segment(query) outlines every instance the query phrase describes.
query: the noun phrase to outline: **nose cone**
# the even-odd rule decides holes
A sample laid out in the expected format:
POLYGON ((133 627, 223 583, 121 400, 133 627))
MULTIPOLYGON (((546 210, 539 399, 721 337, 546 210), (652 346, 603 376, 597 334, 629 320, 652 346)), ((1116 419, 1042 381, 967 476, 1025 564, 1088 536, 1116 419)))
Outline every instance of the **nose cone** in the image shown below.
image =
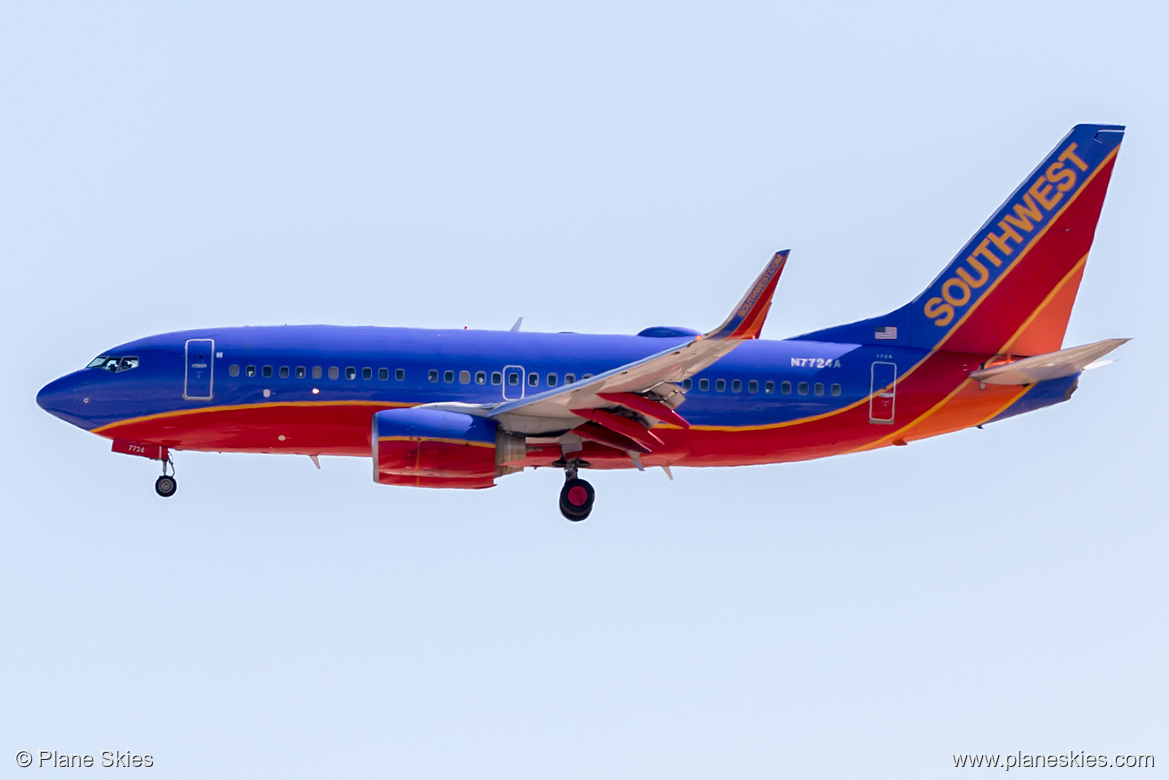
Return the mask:
POLYGON ((53 381, 46 385, 37 393, 36 400, 37 404, 48 413, 74 424, 80 424, 79 411, 82 402, 77 396, 77 380, 75 374, 70 374, 53 381))

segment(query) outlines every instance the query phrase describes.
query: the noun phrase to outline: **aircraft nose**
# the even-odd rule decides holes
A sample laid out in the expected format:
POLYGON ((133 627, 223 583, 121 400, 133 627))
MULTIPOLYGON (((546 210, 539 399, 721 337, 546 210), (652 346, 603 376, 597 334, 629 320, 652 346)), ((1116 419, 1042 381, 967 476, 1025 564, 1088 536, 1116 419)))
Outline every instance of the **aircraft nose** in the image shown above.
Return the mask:
POLYGON ((36 397, 37 404, 47 412, 61 418, 66 418, 75 408, 75 392, 76 384, 72 375, 68 375, 50 382, 39 391, 36 397))

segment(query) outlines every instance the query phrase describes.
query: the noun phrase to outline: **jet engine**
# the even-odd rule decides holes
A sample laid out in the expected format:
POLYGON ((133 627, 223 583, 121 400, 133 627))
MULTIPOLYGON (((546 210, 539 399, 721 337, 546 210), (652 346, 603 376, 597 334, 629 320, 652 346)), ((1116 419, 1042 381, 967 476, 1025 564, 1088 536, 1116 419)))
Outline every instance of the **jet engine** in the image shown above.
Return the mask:
POLYGON ((478 489, 492 487, 496 477, 521 470, 501 464, 523 458, 527 451, 524 438, 502 432, 492 420, 461 413, 417 407, 376 412, 372 422, 372 451, 375 481, 381 484, 406 485, 422 487, 478 489))

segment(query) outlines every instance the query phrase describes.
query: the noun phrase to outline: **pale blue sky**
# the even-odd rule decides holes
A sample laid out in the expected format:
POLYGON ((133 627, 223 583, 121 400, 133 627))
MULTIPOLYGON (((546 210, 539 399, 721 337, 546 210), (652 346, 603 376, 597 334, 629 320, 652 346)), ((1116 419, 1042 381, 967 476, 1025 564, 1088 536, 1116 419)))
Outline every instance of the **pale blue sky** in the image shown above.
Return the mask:
POLYGON ((1169 767, 1164 490, 1166 271, 1163 255, 1169 128, 1164 12, 1154 3, 808 4, 307 4, 7 3, 0 15, 0 251, 5 269, 2 483, 4 564, 0 569, 0 776, 29 777, 12 759, 17 750, 150 752, 156 777, 644 778, 943 777, 955 752, 1153 753, 1169 767), (596 511, 580 526, 558 517, 559 473, 523 473, 486 492, 420 491, 374 486, 365 460, 326 459, 318 473, 305 458, 179 454, 179 495, 166 502, 153 495, 155 464, 109 453, 107 443, 41 413, 35 390, 114 344, 153 333, 200 326, 318 322, 504 328, 523 314, 526 329, 631 333, 651 324, 717 325, 774 250, 793 248, 764 336, 781 337, 890 310, 916 294, 1074 122, 1129 125, 1066 343, 1132 335, 1117 364, 1086 375, 1073 402, 987 428, 885 451, 803 464, 727 470, 595 474, 596 511))

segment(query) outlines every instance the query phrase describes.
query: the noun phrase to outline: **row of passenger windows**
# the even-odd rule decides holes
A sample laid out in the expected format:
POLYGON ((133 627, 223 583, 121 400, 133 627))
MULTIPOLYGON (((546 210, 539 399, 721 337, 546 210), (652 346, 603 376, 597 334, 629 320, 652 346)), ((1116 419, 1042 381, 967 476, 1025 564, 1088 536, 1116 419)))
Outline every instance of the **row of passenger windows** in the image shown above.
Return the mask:
MULTIPOLYGON (((246 365, 243 372, 246 377, 262 376, 269 379, 276 374, 283 379, 294 375, 298 379, 307 378, 310 370, 303 366, 281 366, 277 369, 270 365, 260 366, 258 375, 256 365, 246 365)), ((488 371, 478 371, 473 374, 467 370, 457 371, 457 383, 483 385, 488 384, 488 371)), ((800 382, 795 387, 797 395, 825 395, 825 384, 800 382)), ((507 371, 508 386, 519 386, 522 374, 518 371, 507 371)), ((490 384, 494 386, 503 385, 505 373, 494 370, 490 375, 490 384)), ((556 387, 561 383, 558 373, 548 373, 545 377, 547 387, 556 387)), ((793 382, 785 380, 779 383, 779 393, 789 396, 793 390, 793 382)), ((746 385, 747 392, 752 394, 760 392, 761 386, 759 380, 747 380, 746 385)), ((731 393, 741 393, 744 386, 743 380, 734 379, 729 382, 731 393)), ((727 379, 713 379, 714 391, 726 392, 728 384, 727 379)), ((443 383, 455 383, 456 371, 446 370, 441 373, 443 383)), ((703 378, 696 381, 698 389, 705 392, 711 389, 712 380, 703 378)), ((527 385, 533 387, 539 386, 539 374, 531 371, 527 376, 527 385)), ((762 384, 764 394, 775 394, 777 382, 767 381, 762 384)), ((371 380, 374 375, 374 368, 364 367, 359 370, 363 380, 371 380)), ((358 375, 358 367, 345 367, 345 379, 354 380, 358 375)), ((435 383, 440 382, 440 371, 431 368, 428 372, 428 382, 435 383)), ((377 378, 381 381, 389 381, 390 369, 377 368, 377 378)), ((335 380, 340 377, 340 368, 332 365, 328 370, 328 379, 335 380)), ((833 382, 829 387, 830 396, 841 396, 842 386, 833 382)), ((315 365, 311 370, 312 379, 321 379, 325 369, 315 365)), ((394 379, 400 382, 405 380, 405 369, 394 369, 394 379)), ((682 381, 683 391, 690 391, 696 382, 692 378, 682 381)), ((229 375, 233 377, 240 376, 239 364, 230 364, 229 375)), ((563 376, 564 384, 571 384, 577 380, 576 374, 568 373, 563 376)), ((581 375, 582 380, 592 379, 593 374, 581 375)))
MULTIPOLYGON (((299 379, 306 379, 310 370, 303 366, 292 368, 288 366, 279 366, 278 371, 278 377, 283 379, 294 376, 299 379)), ((245 377, 254 377, 258 375, 267 378, 273 377, 276 371, 272 365, 261 366, 258 373, 256 365, 245 365, 244 370, 245 377)), ((370 367, 364 367, 359 370, 363 380, 372 380, 374 369, 370 367)), ((345 367, 345 379, 354 380, 358 375, 358 369, 354 367, 345 367)), ((378 368, 377 373, 378 380, 388 381, 391 371, 387 368, 378 368)), ((321 379, 324 373, 323 366, 314 366, 311 370, 312 379, 321 379)), ((328 370, 328 378, 334 380, 338 379, 340 375, 340 368, 332 365, 328 370)), ((229 375, 233 377, 239 376, 241 367, 237 364, 230 364, 228 371, 229 375)), ((394 380, 399 381, 405 381, 405 370, 400 368, 394 370, 394 380)))
MULTIPOLYGON (((512 386, 518 386, 521 381, 522 374, 518 371, 507 371, 507 385, 512 386)), ((473 378, 475 385, 486 385, 488 381, 488 373, 484 371, 476 371, 473 378)), ((458 371, 458 384, 470 384, 472 380, 472 372, 465 370, 458 371)), ((496 386, 503 384, 504 379, 503 372, 494 371, 490 373, 490 384, 496 386)), ((544 378, 548 387, 555 387, 559 385, 561 379, 557 373, 550 373, 544 378)), ((539 386, 540 375, 535 372, 527 373, 527 386, 535 387, 539 386)), ((456 378, 456 372, 452 370, 446 370, 441 373, 443 383, 454 383, 456 378)), ((434 383, 439 382, 440 378, 440 371, 431 368, 428 372, 428 381, 434 383)), ((568 373, 563 376, 564 384, 571 384, 578 380, 574 373, 568 373)), ((581 375, 582 380, 592 379, 593 375, 588 373, 581 375)))
MULTIPOLYGON (((817 396, 822 396, 826 393, 824 383, 817 382, 811 385, 807 382, 799 382, 796 386, 797 395, 808 395, 810 390, 817 396)), ((791 381, 786 380, 779 383, 779 390, 781 394, 788 395, 792 393, 793 385, 791 381)), ((773 395, 776 391, 776 382, 767 380, 763 385, 763 393, 773 395)), ((746 384, 748 393, 758 393, 760 389, 760 382, 756 380, 749 380, 746 384)), ((735 379, 730 381, 731 392, 738 393, 743 391, 743 380, 735 379)), ((714 380, 714 387, 717 392, 725 392, 727 388, 727 380, 721 378, 714 380)), ((699 391, 709 391, 711 386, 711 380, 704 378, 697 381, 699 391)), ((831 383, 829 390, 832 397, 840 396, 842 392, 842 386, 837 383, 831 383)), ((687 391, 691 390, 694 384, 694 379, 685 379, 682 384, 683 390, 687 391)))

